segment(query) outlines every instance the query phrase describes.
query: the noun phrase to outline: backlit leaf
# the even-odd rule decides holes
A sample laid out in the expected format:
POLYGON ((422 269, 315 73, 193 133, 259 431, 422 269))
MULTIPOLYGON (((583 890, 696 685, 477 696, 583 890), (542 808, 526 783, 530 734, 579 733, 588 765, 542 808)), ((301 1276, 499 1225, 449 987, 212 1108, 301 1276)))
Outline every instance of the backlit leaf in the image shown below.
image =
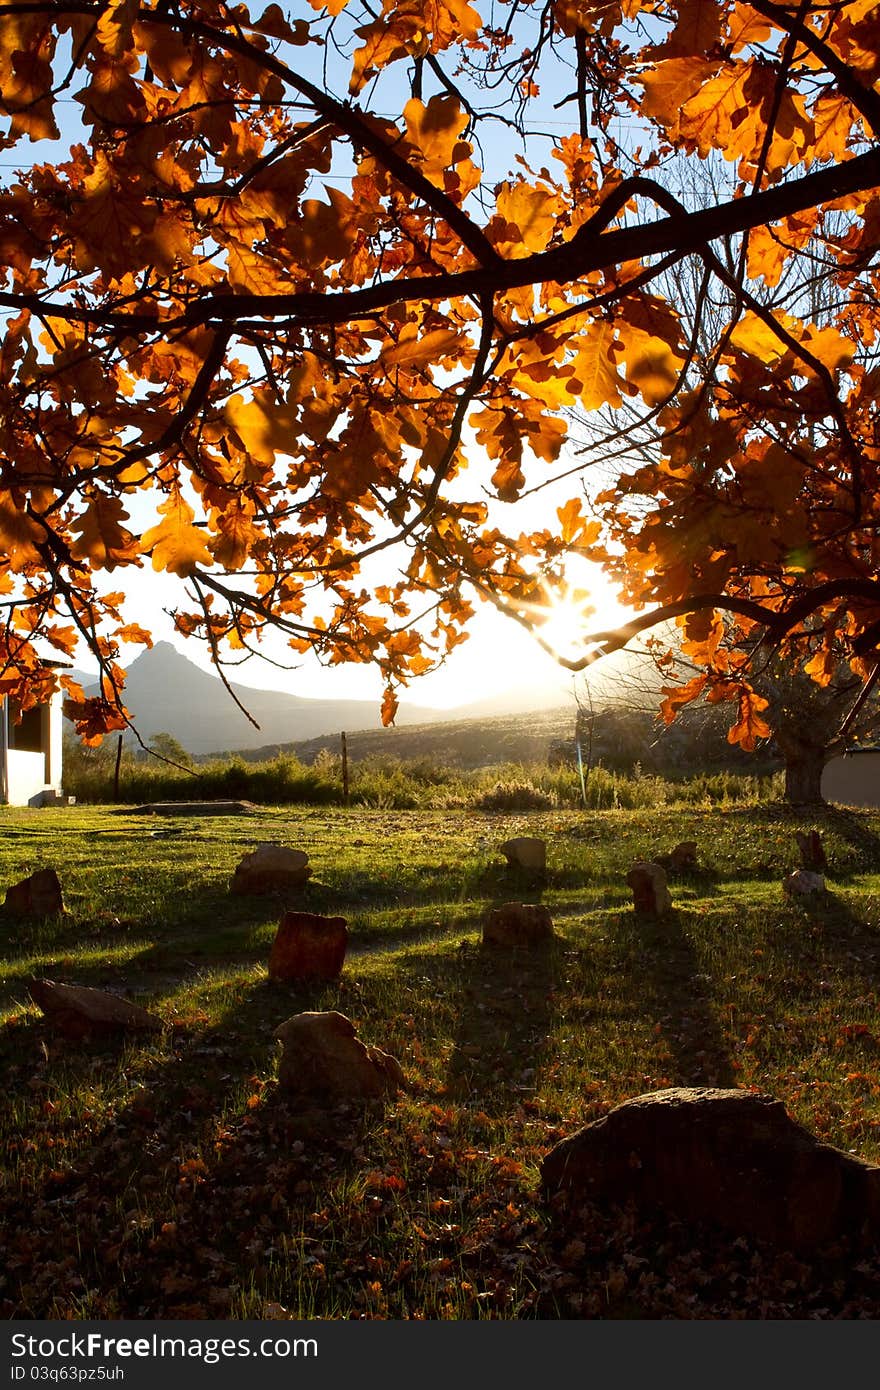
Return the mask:
POLYGON ((165 570, 183 577, 189 576, 197 565, 211 565, 212 557, 207 547, 204 533, 193 525, 194 512, 176 488, 164 503, 157 508, 163 519, 158 525, 145 532, 142 538, 142 545, 145 552, 151 552, 153 569, 165 570))
POLYGON ((389 685, 384 690, 381 708, 381 719, 383 726, 387 727, 392 724, 397 712, 399 702, 394 692, 393 688, 389 685))
POLYGON ((113 570, 116 566, 137 563, 139 558, 139 545, 137 539, 122 523, 130 518, 119 498, 96 493, 91 498, 85 511, 74 520, 73 529, 79 535, 70 545, 71 554, 78 559, 87 560, 94 569, 113 570))
POLYGON ((386 367, 395 366, 426 366, 450 355, 459 342, 459 336, 455 330, 439 328, 420 335, 417 326, 409 324, 402 329, 396 344, 382 353, 382 361, 386 367))

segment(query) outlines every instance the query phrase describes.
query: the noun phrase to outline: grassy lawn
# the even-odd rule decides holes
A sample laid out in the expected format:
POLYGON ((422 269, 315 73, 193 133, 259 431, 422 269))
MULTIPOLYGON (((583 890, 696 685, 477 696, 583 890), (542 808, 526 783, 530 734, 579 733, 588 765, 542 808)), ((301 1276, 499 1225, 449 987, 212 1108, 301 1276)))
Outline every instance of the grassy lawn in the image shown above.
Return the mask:
POLYGON ((632 1212, 594 1211, 578 1228, 561 1226, 539 1195, 538 1163, 555 1141, 630 1096, 669 1085, 712 1084, 769 1089, 817 1135, 880 1163, 880 816, 836 810, 809 820, 776 806, 490 815, 274 807, 247 818, 157 818, 103 808, 0 812, 0 890, 44 865, 58 868, 68 911, 62 919, 23 925, 1 913, 0 1053, 4 1089, 0 1223, 8 1242, 0 1272, 0 1311, 6 1318, 271 1317, 478 1318, 880 1316, 880 1256, 852 1260, 834 1249, 809 1262, 632 1212), (293 1012, 337 1007, 403 1064, 411 1089, 383 1111, 309 1111, 277 1091, 275 1029, 293 1012), (32 975, 123 991, 162 1016, 167 1029, 144 1042, 74 1043, 58 1038, 30 1000, 25 984, 32 975), (298 989, 267 981, 265 963, 283 905, 347 916, 352 935, 340 981, 298 989), (229 896, 228 881, 240 855, 265 838, 308 850, 315 876, 293 902, 229 896), (671 882, 675 910, 657 924, 636 919, 624 878, 633 859, 667 852, 684 838, 699 842, 700 870, 671 882), (558 936, 547 952, 509 956, 480 947, 480 920, 486 906, 514 898, 548 904, 558 936), (799 863, 794 829, 819 825, 830 863, 827 902, 810 910, 783 900, 780 879, 799 863), (540 834, 548 840, 548 875, 539 887, 510 875, 498 847, 511 834, 540 834))

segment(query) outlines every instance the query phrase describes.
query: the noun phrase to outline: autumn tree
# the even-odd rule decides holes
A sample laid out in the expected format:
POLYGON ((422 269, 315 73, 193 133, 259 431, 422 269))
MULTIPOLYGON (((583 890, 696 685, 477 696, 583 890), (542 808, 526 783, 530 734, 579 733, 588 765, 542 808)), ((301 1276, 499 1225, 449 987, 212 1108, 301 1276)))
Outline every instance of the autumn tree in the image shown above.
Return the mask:
POLYGON ((87 738, 125 723, 120 643, 150 640, 122 605, 128 574, 145 564, 179 578, 178 632, 205 640, 218 663, 254 648, 270 626, 327 662, 375 661, 386 679, 384 718, 394 717, 396 687, 434 667, 464 636, 477 596, 537 629, 574 553, 606 565, 640 615, 625 629, 599 635, 566 663, 574 669, 673 619, 700 674, 666 694, 673 709, 706 691, 734 706, 733 736, 746 748, 767 731, 763 700, 749 686, 750 657, 769 646, 788 652, 819 682, 829 681, 841 655, 866 680, 876 668, 880 622, 877 552, 877 244, 880 213, 880 25, 874 0, 788 5, 772 0, 512 0, 489 9, 465 0, 354 0, 253 11, 217 0, 0 4, 0 85, 8 175, 0 191, 0 307, 6 318, 0 361, 0 527, 4 613, 0 691, 33 700, 58 678, 38 657, 85 641, 103 664, 103 696, 89 699, 65 676, 78 729, 87 738), (590 457, 568 451, 572 405, 586 413, 621 410, 621 451, 647 420, 657 425, 655 448, 593 488, 590 457), (726 168, 716 203, 694 209, 664 175, 685 160, 714 158, 726 168), (698 276, 697 321, 715 304, 711 350, 695 380, 696 326, 663 287, 673 266, 698 276), (803 296, 787 294, 789 268, 800 260, 835 288, 832 306, 816 323, 803 296), (726 619, 737 625, 738 648, 720 642, 726 619))
POLYGON ((785 780, 784 799, 793 804, 819 804, 823 802, 822 775, 827 763, 854 742, 875 739, 880 729, 880 709, 876 697, 844 662, 839 663, 827 685, 822 686, 804 674, 803 670, 777 657, 752 677, 753 687, 769 701, 774 742, 783 757, 785 780))
MULTIPOLYGON (((781 763, 784 777, 783 799, 793 805, 822 804, 822 775, 828 762, 854 744, 872 742, 880 733, 880 696, 875 679, 866 683, 839 654, 831 679, 821 684, 805 673, 795 653, 762 653, 759 660, 749 650, 749 684, 766 717, 769 733, 758 742, 766 766, 781 763)), ((707 682, 702 694, 681 707, 677 700, 677 691, 702 675, 673 636, 636 656, 618 676, 614 705, 619 717, 640 717, 649 721, 640 732, 646 751, 671 750, 665 755, 681 768, 693 759, 705 765, 718 758, 736 739, 737 729, 729 730, 725 707, 713 698, 713 686, 707 682)), ((726 659, 737 663, 745 653, 727 650, 726 659)))

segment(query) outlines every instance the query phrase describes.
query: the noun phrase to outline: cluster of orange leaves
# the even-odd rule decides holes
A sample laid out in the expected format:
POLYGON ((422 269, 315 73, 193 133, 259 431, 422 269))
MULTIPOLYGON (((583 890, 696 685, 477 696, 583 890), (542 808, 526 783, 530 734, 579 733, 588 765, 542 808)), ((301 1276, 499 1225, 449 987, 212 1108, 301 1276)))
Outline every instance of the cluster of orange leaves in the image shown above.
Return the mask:
POLYGON ((829 678, 841 636, 859 659, 880 609, 877 566, 877 281, 870 262, 880 215, 874 152, 880 29, 874 0, 788 10, 771 0, 556 0, 543 12, 550 42, 530 43, 538 5, 511 0, 508 24, 494 29, 476 0, 390 0, 364 25, 342 0, 287 10, 191 0, 177 6, 98 0, 93 3, 0 6, 0 143, 22 166, 0 189, 0 513, 1 689, 31 702, 52 676, 38 661, 47 644, 69 657, 85 640, 105 669, 100 701, 72 688, 70 709, 86 739, 125 723, 120 643, 150 641, 103 575, 150 565, 181 580, 178 631, 207 639, 215 655, 249 651, 269 626, 326 662, 376 662, 384 676, 383 720, 394 719, 397 686, 432 669, 465 637, 475 591, 527 622, 574 552, 609 566, 634 606, 680 617, 694 599, 686 652, 705 675, 667 693, 666 714, 704 693, 736 703, 733 739, 749 748, 769 727, 719 617, 726 595, 741 601, 735 636, 776 621, 806 589, 839 586, 795 628, 816 679, 829 678), (652 192, 646 177, 673 155, 726 160, 730 233, 742 236, 737 294, 710 261, 736 306, 710 345, 711 381, 694 379, 696 327, 654 274, 651 254, 704 255, 687 214, 652 192), (502 508, 567 466, 571 412, 636 412, 657 427, 653 457, 600 492, 564 500, 549 525, 501 526, 502 508), (505 73, 528 121, 558 54, 578 70, 581 115, 554 141, 548 168, 485 172, 481 97, 488 75, 505 73), (798 256, 821 260, 836 297, 821 320, 751 293, 783 285, 798 256), (57 99, 74 100, 82 127, 65 155, 42 163, 40 142, 60 140, 57 99), (639 184, 610 132, 617 117, 640 123, 639 184), (351 56, 347 102, 321 70, 328 41, 351 56), (654 247, 627 233, 666 219, 654 247), (839 164, 843 183, 816 182, 839 164))

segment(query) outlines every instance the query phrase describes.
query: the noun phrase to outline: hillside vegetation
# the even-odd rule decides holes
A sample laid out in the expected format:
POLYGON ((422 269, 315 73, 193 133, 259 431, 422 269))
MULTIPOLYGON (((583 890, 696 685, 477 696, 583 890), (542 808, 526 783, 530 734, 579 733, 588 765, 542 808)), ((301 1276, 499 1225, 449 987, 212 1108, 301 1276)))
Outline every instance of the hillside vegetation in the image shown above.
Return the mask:
MULTIPOLYGON (((350 763, 347 801, 354 806, 388 810, 471 809, 490 811, 591 808, 630 808, 678 804, 706 805, 767 799, 781 795, 782 785, 778 776, 744 776, 729 772, 701 774, 675 781, 645 772, 637 764, 629 774, 596 766, 582 777, 573 763, 498 764, 472 769, 437 764, 429 759, 409 760, 367 757, 350 763)), ((67 758, 64 788, 80 802, 99 804, 113 798, 123 804, 201 799, 242 799, 264 805, 342 805, 347 803, 341 757, 322 749, 310 766, 283 752, 264 762, 251 762, 239 757, 179 768, 164 762, 122 761, 116 796, 115 766, 111 759, 67 758)))
MULTIPOLYGON (((543 711, 430 723, 376 729, 363 729, 347 733, 348 754, 354 762, 370 758, 389 758, 408 761, 429 761, 443 767, 478 768, 501 763, 532 763, 545 761, 553 743, 572 736, 575 714, 570 705, 543 711)), ((339 754, 340 735, 336 733, 282 744, 271 744, 240 752, 246 761, 267 761, 280 754, 292 755, 305 764, 312 764, 322 753, 339 754)))
POLYGON ((716 1084, 769 1090, 818 1136, 879 1160, 880 816, 827 810, 818 821, 830 860, 828 899, 809 911, 782 898, 780 878, 798 863, 795 813, 769 805, 704 809, 496 814, 287 807, 231 818, 148 818, 106 808, 3 812, 0 854, 4 884, 49 863, 61 873, 68 913, 40 924, 1 920, 0 1053, 4 1068, 2 1224, 9 1241, 0 1280, 0 1313, 7 1318, 549 1318, 880 1317, 880 1258, 833 1249, 809 1260, 605 1207, 577 1224, 560 1224, 539 1193, 538 1164, 556 1141, 628 1097, 670 1085, 716 1084), (400 1058, 411 1090, 381 1111, 310 1112, 278 1091, 276 1029, 285 1018, 305 1009, 340 1009, 364 1037, 400 1058), (277 840, 307 850, 315 873, 295 905, 348 918, 350 953, 338 982, 298 988, 269 981, 265 965, 283 901, 229 896, 228 881, 238 858, 259 840, 277 840), (62 1041, 28 999, 32 975, 118 990, 161 1015, 163 1034, 119 1045, 62 1041), (666 852, 681 838, 698 841, 700 869, 673 882, 674 910, 659 922, 636 918, 624 877, 634 857, 666 852), (483 949, 479 924, 487 906, 513 897, 543 901, 553 913, 558 938, 547 950, 525 957, 483 949), (512 833, 546 837, 549 872, 541 883, 510 874, 498 847, 512 833))
MULTIPOLYGON (((350 803, 381 809, 543 809, 585 806, 597 809, 764 798, 781 795, 781 783, 774 776, 780 761, 767 749, 748 755, 728 744, 723 714, 712 723, 681 720, 667 730, 652 713, 611 707, 599 709, 580 741, 584 783, 576 764, 574 710, 564 707, 540 713, 487 717, 408 727, 355 731, 347 735, 350 803)), ((273 744, 220 757, 196 756, 166 732, 153 736, 149 747, 162 757, 151 757, 125 745, 116 797, 115 738, 89 749, 70 738, 65 746, 64 787, 67 793, 87 802, 191 799, 195 797, 235 797, 271 804, 342 804, 345 800, 340 735, 333 734, 291 744, 273 744)))

